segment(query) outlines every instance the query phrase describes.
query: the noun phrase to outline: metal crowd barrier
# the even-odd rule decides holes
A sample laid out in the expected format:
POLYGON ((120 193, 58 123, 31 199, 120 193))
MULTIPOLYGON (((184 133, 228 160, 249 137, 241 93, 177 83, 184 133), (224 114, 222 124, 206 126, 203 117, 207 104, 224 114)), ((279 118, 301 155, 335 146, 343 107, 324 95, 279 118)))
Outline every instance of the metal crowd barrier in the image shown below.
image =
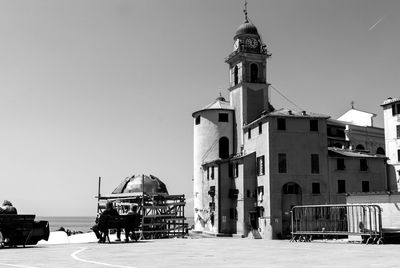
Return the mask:
POLYGON ((292 242, 303 241, 311 241, 314 236, 325 238, 332 236, 337 236, 360 235, 365 243, 375 243, 379 244, 383 243, 382 238, 382 209, 377 205, 354 205, 339 204, 335 205, 322 205, 296 206, 291 209, 291 218, 292 242))

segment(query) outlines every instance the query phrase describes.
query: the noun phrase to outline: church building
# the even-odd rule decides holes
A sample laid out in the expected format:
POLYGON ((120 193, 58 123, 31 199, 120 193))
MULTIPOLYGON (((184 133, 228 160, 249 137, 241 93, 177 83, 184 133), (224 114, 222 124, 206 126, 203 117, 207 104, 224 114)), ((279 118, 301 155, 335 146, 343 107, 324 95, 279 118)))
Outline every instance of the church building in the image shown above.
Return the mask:
POLYGON ((347 192, 366 192, 383 191, 388 188, 383 128, 374 127, 372 123, 372 114, 365 114, 351 111, 343 119, 352 118, 349 114, 359 114, 362 120, 335 120, 326 115, 283 108, 275 110, 269 99, 269 86, 267 78, 267 61, 271 55, 254 24, 249 21, 245 9, 245 20, 237 29, 233 39, 233 52, 229 54, 225 61, 229 69, 229 101, 221 96, 208 105, 192 114, 194 121, 194 157, 193 178, 195 231, 218 235, 236 235, 244 237, 251 235, 267 239, 284 238, 290 234, 290 209, 296 205, 327 204, 345 203, 347 192))

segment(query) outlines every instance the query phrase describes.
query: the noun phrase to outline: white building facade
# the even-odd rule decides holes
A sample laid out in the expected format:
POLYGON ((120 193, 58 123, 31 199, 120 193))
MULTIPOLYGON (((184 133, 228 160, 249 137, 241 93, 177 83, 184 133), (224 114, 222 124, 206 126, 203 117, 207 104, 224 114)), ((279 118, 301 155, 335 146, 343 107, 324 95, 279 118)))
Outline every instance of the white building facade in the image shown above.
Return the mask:
POLYGON ((397 188, 396 190, 400 189, 400 98, 389 98, 382 103, 384 121, 385 137, 385 143, 386 155, 388 158, 388 172, 391 181, 397 184, 392 186, 397 188))

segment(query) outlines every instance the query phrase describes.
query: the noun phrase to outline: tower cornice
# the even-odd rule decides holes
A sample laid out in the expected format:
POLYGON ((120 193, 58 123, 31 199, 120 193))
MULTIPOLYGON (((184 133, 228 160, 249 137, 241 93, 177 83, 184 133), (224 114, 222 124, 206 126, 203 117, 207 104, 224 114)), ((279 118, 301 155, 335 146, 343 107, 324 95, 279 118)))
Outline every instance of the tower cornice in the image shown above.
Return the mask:
POLYGON ((244 60, 253 57, 251 56, 256 56, 257 58, 265 60, 271 56, 271 55, 266 49, 261 53, 249 52, 247 51, 245 52, 238 49, 234 51, 225 58, 225 62, 229 64, 238 60, 238 59, 243 61, 244 60))

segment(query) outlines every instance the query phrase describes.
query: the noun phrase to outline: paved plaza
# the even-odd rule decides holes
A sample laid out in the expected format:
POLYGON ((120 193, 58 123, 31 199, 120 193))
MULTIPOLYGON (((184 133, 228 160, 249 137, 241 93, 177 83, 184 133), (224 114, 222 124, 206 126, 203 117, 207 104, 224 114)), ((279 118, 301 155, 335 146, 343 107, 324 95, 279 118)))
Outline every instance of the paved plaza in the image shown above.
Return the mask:
POLYGON ((122 268, 173 267, 193 267, 197 268, 204 267, 210 268, 217 267, 399 267, 398 253, 400 245, 371 245, 331 242, 292 243, 288 241, 276 240, 272 241, 234 238, 202 238, 200 239, 173 239, 140 241, 136 243, 118 243, 104 244, 92 243, 49 245, 41 245, 24 248, 6 248, 0 250, 0 267, 22 267, 27 268, 52 267, 118 267, 122 268))

